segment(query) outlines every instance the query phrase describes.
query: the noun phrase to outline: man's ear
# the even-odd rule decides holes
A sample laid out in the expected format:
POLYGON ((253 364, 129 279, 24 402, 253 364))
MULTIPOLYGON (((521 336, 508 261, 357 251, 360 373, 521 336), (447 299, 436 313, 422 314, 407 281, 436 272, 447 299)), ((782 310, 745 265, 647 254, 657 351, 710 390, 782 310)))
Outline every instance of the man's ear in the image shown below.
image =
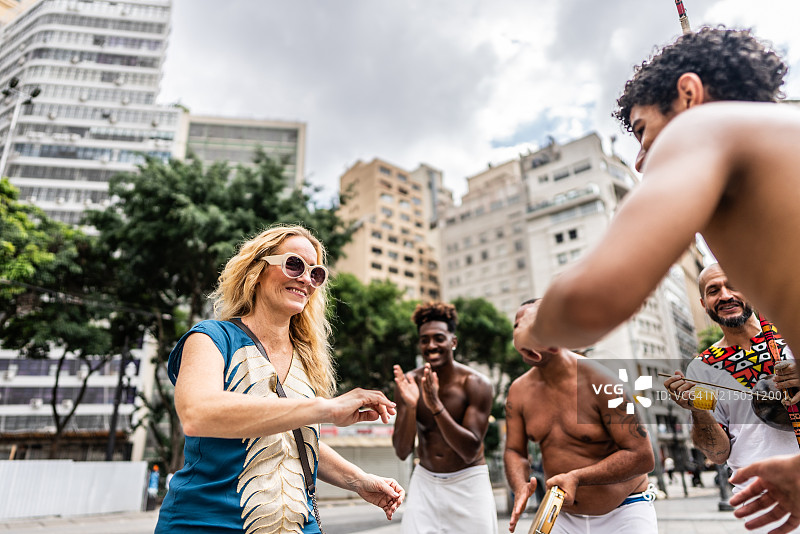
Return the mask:
POLYGON ((678 80, 676 85, 678 96, 673 105, 678 107, 675 111, 683 111, 700 104, 708 102, 708 95, 699 76, 692 72, 688 72, 681 75, 678 80))

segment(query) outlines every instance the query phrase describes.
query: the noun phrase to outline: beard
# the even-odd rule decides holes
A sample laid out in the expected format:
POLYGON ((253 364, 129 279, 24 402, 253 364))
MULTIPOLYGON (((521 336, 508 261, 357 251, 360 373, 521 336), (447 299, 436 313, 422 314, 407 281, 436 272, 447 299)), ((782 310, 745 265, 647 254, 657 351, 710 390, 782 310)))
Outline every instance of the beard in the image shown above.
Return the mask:
POLYGON ((748 304, 740 301, 735 301, 742 306, 743 310, 741 314, 737 316, 724 318, 721 317, 713 310, 706 308, 707 315, 715 322, 722 326, 730 328, 737 328, 744 325, 753 313, 752 307, 748 304))

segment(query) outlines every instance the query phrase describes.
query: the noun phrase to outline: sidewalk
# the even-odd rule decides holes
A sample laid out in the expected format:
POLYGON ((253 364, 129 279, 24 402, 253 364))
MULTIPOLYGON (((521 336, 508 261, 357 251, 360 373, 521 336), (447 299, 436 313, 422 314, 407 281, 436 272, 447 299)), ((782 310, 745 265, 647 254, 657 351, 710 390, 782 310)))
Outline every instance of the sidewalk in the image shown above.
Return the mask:
MULTIPOLYGON (((692 488, 688 475, 686 480, 688 497, 684 497, 683 486, 677 476, 675 482, 667 485, 667 498, 660 498, 654 501, 659 524, 659 534, 672 534, 676 532, 683 534, 747 534, 743 521, 734 518, 732 512, 718 512, 719 489, 713 485, 714 472, 703 473, 704 488, 692 488)), ((157 511, 151 511, 62 518, 58 517, 0 522, 0 534, 31 534, 46 533, 69 534, 141 534, 152 533, 157 520, 157 511)), ((323 523, 327 522, 326 531, 336 534, 356 533, 361 534, 399 534, 402 507, 392 522, 386 522, 380 510, 355 499, 336 501, 324 501, 319 504, 323 523)), ((506 508, 506 498, 504 489, 499 489, 494 492, 498 511, 498 533, 508 532, 509 517, 506 508)), ((516 532, 526 534, 534 518, 534 512, 529 512, 519 521, 516 532)))

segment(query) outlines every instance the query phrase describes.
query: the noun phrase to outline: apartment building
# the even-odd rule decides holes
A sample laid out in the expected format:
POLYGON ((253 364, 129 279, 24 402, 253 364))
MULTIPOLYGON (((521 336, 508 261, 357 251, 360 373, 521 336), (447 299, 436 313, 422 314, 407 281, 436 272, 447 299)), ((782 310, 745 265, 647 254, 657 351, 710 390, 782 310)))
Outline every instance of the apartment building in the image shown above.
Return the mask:
POLYGON ((432 206, 429 197, 429 182, 425 181, 429 175, 423 171, 413 174, 395 165, 376 158, 368 163, 358 161, 340 177, 340 191, 348 198, 340 210, 343 220, 357 222, 357 227, 352 240, 343 250, 344 257, 336 262, 335 271, 353 273, 363 282, 388 279, 401 288, 409 299, 435 300, 440 298, 438 271, 439 267, 429 235, 429 221, 426 217, 425 206, 432 206))
POLYGON ((175 138, 181 109, 156 104, 170 28, 171 0, 84 1, 80 0, 26 0, 0 10, 0 85, 8 94, 0 103, 0 136, 7 162, 2 172, 20 191, 20 199, 40 206, 51 218, 76 224, 85 208, 107 204, 107 182, 114 173, 135 170, 145 155, 166 160, 186 142, 175 138))
POLYGON ((306 124, 301 122, 269 120, 260 120, 186 114, 182 118, 178 137, 186 140, 186 153, 193 152, 206 166, 221 160, 227 161, 233 166, 241 165, 252 166, 256 150, 260 148, 284 168, 284 174, 289 188, 301 187, 304 183, 304 169, 306 134, 306 124))
MULTIPOLYGON (((511 319, 522 301, 543 294, 553 278, 599 243, 622 199, 636 185, 637 177, 619 157, 604 153, 600 137, 593 133, 561 145, 551 139, 547 146, 500 165, 495 165, 468 179, 468 191, 460 205, 447 210, 441 226, 443 296, 447 301, 457 297, 483 297, 511 319)), ((677 263, 633 318, 586 351, 588 356, 605 361, 616 375, 622 369, 626 377, 635 377, 648 372, 672 372, 681 361, 694 355, 695 330, 687 284, 691 275, 677 263)), ((652 392, 643 392, 654 404, 645 417, 653 426, 651 433, 655 446, 665 451, 674 446, 675 437, 671 433, 673 417, 667 404, 660 402, 652 392)), ((685 426, 679 440, 686 441, 685 426)))
POLYGON ((519 160, 513 160, 499 165, 491 166, 484 171, 468 178, 468 191, 462 198, 461 205, 448 207, 439 223, 443 288, 444 300, 451 301, 459 297, 475 298, 480 296, 493 303, 498 310, 512 318, 519 304, 534 294, 528 243, 525 232, 526 216, 526 193, 519 160))
POLYGON ((60 370, 56 359, 20 359, 14 351, 0 349, 0 459, 47 459, 56 426, 52 410, 54 384, 57 373, 59 385, 55 402, 57 414, 62 418, 71 411, 85 380, 87 385, 82 401, 63 432, 58 458, 101 461, 106 458, 111 423, 119 390, 116 425, 118 437, 113 450, 115 459, 141 459, 146 437, 142 428, 132 442, 127 439, 132 431, 137 394, 147 386, 146 382, 152 374, 152 366, 140 350, 135 350, 123 369, 119 358, 105 364, 90 375, 88 363, 68 358, 60 370))

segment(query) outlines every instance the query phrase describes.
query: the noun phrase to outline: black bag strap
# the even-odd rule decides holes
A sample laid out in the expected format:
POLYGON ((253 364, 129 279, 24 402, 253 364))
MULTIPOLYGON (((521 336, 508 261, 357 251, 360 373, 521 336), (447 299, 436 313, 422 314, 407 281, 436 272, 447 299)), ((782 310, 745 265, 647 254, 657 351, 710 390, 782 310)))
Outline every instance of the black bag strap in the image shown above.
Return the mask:
MULTIPOLYGON (((322 530, 316 499, 316 487, 312 475, 305 447, 305 442, 300 429, 297 428, 292 430, 296 442, 301 463, 304 475, 307 492, 312 498, 312 502, 314 510, 314 514, 321 532, 322 530)), ((265 349, 256 335, 238 317, 230 319, 230 322, 234 324, 250 337, 259 351, 266 360, 270 361, 265 349)), ((276 393, 281 397, 285 398, 287 397, 281 383, 276 370, 276 393)))

